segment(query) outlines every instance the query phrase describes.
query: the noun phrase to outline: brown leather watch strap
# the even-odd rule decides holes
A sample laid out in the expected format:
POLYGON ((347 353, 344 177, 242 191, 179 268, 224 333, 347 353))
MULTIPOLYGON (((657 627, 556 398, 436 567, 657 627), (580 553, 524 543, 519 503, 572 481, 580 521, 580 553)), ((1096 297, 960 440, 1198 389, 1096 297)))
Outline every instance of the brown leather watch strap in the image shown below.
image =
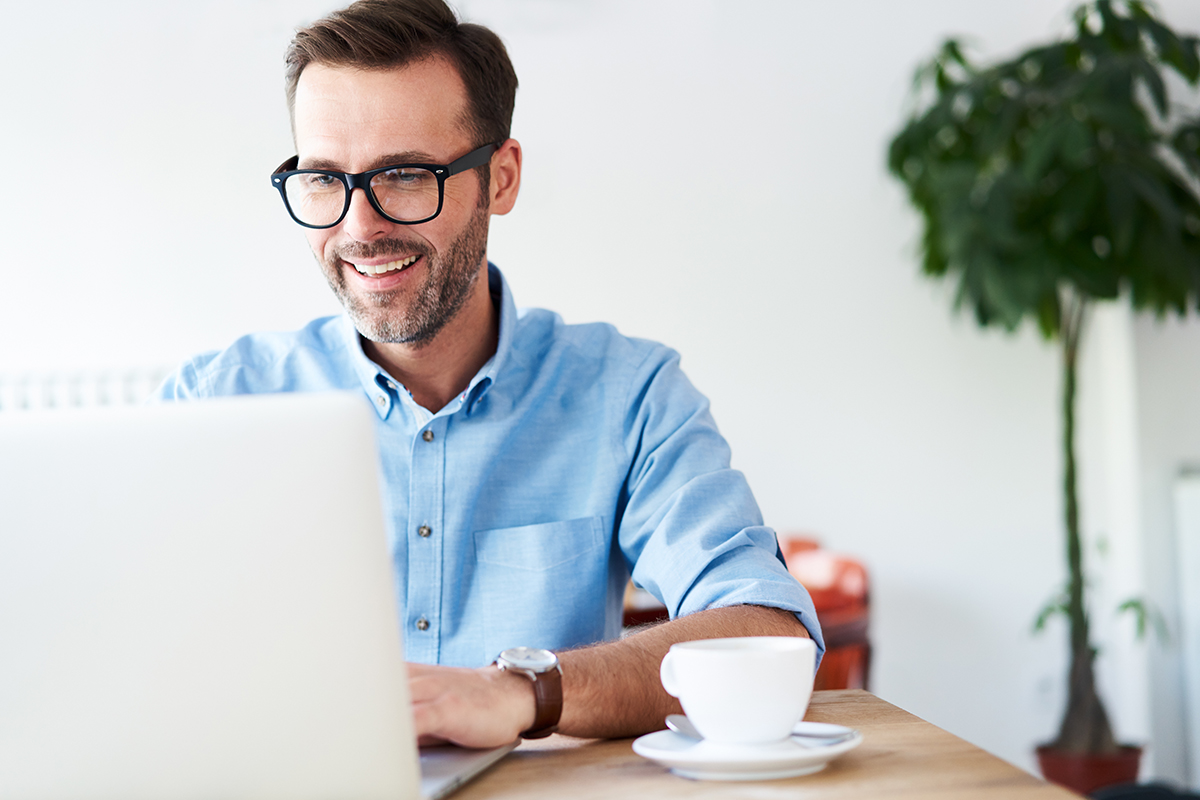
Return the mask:
POLYGON ((562 707, 562 679, 561 668, 557 665, 552 669, 538 673, 522 670, 520 671, 532 679, 535 697, 535 719, 530 728, 520 734, 523 739, 533 739, 546 737, 554 732, 561 717, 562 707))

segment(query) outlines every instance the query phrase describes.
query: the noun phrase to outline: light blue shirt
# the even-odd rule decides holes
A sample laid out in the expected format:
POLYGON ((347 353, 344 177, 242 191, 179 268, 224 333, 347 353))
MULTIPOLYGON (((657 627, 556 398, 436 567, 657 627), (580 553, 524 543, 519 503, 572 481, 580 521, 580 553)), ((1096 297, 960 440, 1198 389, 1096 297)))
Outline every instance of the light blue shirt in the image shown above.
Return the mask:
POLYGON ((412 661, 465 666, 488 664, 503 648, 520 645, 559 650, 614 638, 621 632, 623 592, 629 577, 664 602, 672 618, 709 608, 745 604, 777 607, 794 612, 824 652, 823 642, 810 596, 780 563, 774 531, 766 527, 743 474, 730 468, 730 451, 709 413, 708 403, 681 372, 677 353, 657 343, 625 337, 608 324, 566 325, 557 315, 541 309, 517 310, 508 286, 495 266, 489 265, 489 287, 500 312, 498 348, 461 395, 435 414, 416 404, 406 390, 365 355, 357 332, 346 316, 317 319, 298 332, 249 335, 225 350, 201 355, 187 362, 158 389, 157 399, 178 400, 250 393, 339 390, 365 391, 376 411, 383 482, 407 658, 412 661))

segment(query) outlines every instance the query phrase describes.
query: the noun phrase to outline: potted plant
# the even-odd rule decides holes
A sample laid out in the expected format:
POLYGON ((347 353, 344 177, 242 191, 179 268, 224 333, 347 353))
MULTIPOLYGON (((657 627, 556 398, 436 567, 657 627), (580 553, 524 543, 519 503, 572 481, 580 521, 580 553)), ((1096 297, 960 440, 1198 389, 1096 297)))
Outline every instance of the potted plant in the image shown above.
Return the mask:
MULTIPOLYGON (((1165 74, 1170 70, 1194 87, 1200 77, 1200 41, 1171 31, 1142 1, 1097 0, 1075 10, 1070 38, 1030 49, 1005 62, 984 68, 970 61, 957 41, 947 40, 931 63, 917 71, 915 112, 890 144, 888 168, 902 182, 923 220, 923 272, 931 277, 956 279, 956 305, 970 308, 981 326, 998 325, 1011 331, 1028 318, 1061 347, 1065 530, 1068 579, 1064 595, 1042 611, 1037 626, 1059 611, 1069 622, 1070 663, 1067 706, 1057 738, 1039 750, 1044 775, 1081 792, 1136 777, 1137 751, 1117 745, 1095 685, 1076 485, 1075 432, 1076 371, 1089 310, 1096 302, 1126 299, 1135 308, 1184 315, 1200 298, 1200 119, 1184 115, 1170 105, 1165 74), (1090 762, 1133 761, 1133 773, 1069 779, 1054 772, 1063 757, 1086 771, 1090 762)), ((1121 606, 1137 613, 1143 630, 1147 609, 1137 600, 1121 606)))

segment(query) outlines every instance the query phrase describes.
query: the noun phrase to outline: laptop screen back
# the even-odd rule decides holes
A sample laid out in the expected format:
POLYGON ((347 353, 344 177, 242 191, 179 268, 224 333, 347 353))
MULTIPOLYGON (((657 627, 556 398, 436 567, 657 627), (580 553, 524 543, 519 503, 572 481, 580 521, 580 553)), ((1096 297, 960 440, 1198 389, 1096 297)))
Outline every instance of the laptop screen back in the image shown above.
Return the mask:
POLYGON ((388 798, 416 796, 418 776, 393 578, 381 508, 372 416, 361 397, 326 394, 256 397, 138 408, 0 415, 0 798, 45 798, 388 798))

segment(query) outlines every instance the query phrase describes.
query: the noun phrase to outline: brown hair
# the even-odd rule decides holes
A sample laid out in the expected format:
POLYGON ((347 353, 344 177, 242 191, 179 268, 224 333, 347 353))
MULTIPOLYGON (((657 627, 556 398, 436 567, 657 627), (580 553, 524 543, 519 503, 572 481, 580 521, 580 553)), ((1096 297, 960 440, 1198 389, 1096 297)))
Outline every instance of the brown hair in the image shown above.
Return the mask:
POLYGON ((508 140, 518 80, 501 39, 484 26, 459 22, 452 10, 441 0, 360 0, 298 31, 285 54, 287 107, 293 122, 296 89, 301 72, 311 63, 367 69, 384 69, 404 66, 431 57, 444 56, 456 69, 466 88, 469 118, 463 121, 478 146, 508 140))

